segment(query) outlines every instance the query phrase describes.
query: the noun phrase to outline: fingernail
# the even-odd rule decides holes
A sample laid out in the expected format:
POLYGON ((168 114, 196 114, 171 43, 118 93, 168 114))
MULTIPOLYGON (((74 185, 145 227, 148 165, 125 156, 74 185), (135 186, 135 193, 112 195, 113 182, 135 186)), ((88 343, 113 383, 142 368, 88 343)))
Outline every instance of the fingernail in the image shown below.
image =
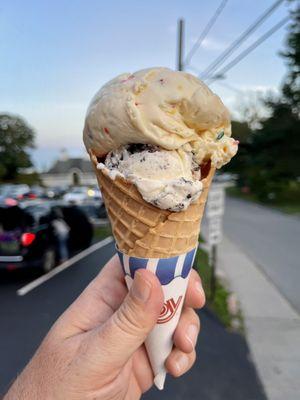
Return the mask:
POLYGON ((195 325, 191 324, 187 329, 186 336, 187 340, 192 344, 193 348, 195 347, 198 335, 198 327, 195 325))
POLYGON ((131 290, 132 295, 144 303, 146 303, 149 299, 151 294, 152 284, 142 277, 142 275, 138 272, 136 272, 131 290))
POLYGON ((189 362, 188 357, 186 354, 183 353, 178 355, 175 361, 175 365, 178 373, 184 372, 188 367, 189 362))

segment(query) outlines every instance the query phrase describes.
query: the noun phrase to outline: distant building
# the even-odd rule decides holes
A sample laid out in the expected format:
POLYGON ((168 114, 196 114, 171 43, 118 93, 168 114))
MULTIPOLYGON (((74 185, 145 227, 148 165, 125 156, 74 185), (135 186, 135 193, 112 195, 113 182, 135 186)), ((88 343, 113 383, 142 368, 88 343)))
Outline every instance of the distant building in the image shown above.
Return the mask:
POLYGON ((50 187, 58 186, 81 185, 94 185, 97 183, 94 171, 90 160, 85 158, 69 158, 66 151, 62 151, 61 154, 60 159, 55 162, 53 166, 49 169, 47 173, 40 174, 40 177, 44 185, 50 187))

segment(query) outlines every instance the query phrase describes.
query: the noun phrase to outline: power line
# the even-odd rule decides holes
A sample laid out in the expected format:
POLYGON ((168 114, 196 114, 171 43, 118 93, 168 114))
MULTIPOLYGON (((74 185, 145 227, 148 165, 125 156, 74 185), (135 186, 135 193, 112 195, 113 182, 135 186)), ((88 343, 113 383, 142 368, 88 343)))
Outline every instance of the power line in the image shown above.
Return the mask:
POLYGON ((230 45, 225 50, 222 54, 204 70, 200 76, 203 79, 205 79, 215 71, 219 65, 223 63, 235 50, 239 48, 242 43, 266 20, 284 0, 278 0, 269 8, 257 19, 230 45))
POLYGON ((192 58, 198 49, 201 45, 203 41, 215 23, 217 19, 223 10, 228 0, 222 0, 221 3, 201 33, 199 37, 186 57, 185 62, 186 65, 189 64, 192 58))
POLYGON ((241 90, 227 83, 220 81, 217 80, 216 83, 234 92, 239 94, 243 94, 243 90, 241 90))
POLYGON ((196 74, 199 75, 200 73, 200 72, 199 68, 198 68, 193 65, 190 64, 186 66, 187 69, 192 71, 196 74))
MULTIPOLYGON (((219 78, 216 78, 216 83, 234 92, 241 94, 243 93, 243 90, 237 88, 229 84, 219 80, 219 78)), ((192 65, 188 65, 187 68, 192 71, 198 74, 200 73, 199 69, 192 65)), ((217 75, 219 75, 218 73, 217 75)))
MULTIPOLYGON (((256 48, 267 39, 284 25, 287 23, 290 18, 290 16, 286 16, 257 40, 251 45, 242 52, 229 63, 222 69, 218 71, 216 75, 220 76, 224 76, 227 72, 243 59, 256 48)), ((219 79, 216 77, 212 77, 209 82, 209 83, 213 83, 216 79, 219 79)))

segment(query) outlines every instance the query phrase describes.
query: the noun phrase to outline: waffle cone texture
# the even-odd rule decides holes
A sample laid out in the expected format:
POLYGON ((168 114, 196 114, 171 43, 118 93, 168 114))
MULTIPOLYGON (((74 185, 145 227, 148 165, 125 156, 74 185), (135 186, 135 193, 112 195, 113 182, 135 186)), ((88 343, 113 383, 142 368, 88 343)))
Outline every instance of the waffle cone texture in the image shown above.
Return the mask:
POLYGON ((145 258, 167 258, 186 253, 197 246, 201 222, 208 193, 209 188, 215 172, 214 168, 210 167, 207 176, 201 180, 203 184, 203 190, 196 202, 191 204, 185 211, 175 212, 160 209, 146 202, 139 193, 135 185, 120 177, 112 180, 105 171, 96 169, 98 162, 96 156, 90 153, 91 159, 94 166, 97 179, 105 204, 111 224, 113 233, 118 247, 120 251, 130 256, 145 258))

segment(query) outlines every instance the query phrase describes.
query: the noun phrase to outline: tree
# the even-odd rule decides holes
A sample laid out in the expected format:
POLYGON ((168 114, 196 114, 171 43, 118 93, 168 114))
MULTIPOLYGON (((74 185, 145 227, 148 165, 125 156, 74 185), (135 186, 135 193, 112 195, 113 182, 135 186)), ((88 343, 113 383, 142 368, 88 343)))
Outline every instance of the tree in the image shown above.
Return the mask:
POLYGON ((0 179, 7 181, 14 180, 17 176, 21 168, 27 168, 33 165, 32 164, 28 151, 34 148, 34 144, 35 134, 32 128, 28 126, 26 122, 20 117, 7 114, 0 114, 0 179))
POLYGON ((286 51, 281 53, 283 57, 285 57, 287 61, 288 69, 288 73, 285 80, 282 91, 284 96, 284 101, 288 103, 292 108, 294 112, 300 115, 300 6, 298 3, 296 10, 291 12, 293 20, 290 28, 290 32, 287 39, 287 47, 286 51))
POLYGON ((221 169, 225 172, 228 172, 238 174, 238 186, 244 186, 244 175, 247 174, 248 164, 249 156, 248 158, 249 150, 249 143, 251 136, 253 132, 247 122, 232 121, 232 134, 235 139, 239 141, 239 147, 238 156, 236 156, 227 164, 221 169))
POLYGON ((300 195, 299 181, 300 173, 299 159, 300 149, 300 53, 300 6, 292 14, 292 21, 286 42, 286 49, 283 55, 287 61, 288 71, 283 83, 280 96, 276 98, 269 98, 265 103, 270 112, 269 116, 261 120, 259 125, 249 137, 245 144, 241 146, 241 152, 235 167, 239 169, 239 183, 250 187, 251 191, 262 201, 280 201, 285 199, 294 200, 300 195))
POLYGON ((243 121, 244 122, 238 121, 232 121, 232 127, 233 137, 241 143, 239 144, 243 144, 248 143, 249 140, 253 132, 250 127, 248 123, 243 121))
POLYGON ((272 109, 272 113, 271 117, 262 122, 262 127, 253 135, 248 155, 251 166, 248 170, 248 183, 252 191, 258 195, 259 199, 264 200, 283 198, 289 189, 291 182, 296 181, 300 174, 299 164, 300 144, 300 139, 299 135, 300 129, 300 120, 287 103, 280 102, 271 104, 272 109))

